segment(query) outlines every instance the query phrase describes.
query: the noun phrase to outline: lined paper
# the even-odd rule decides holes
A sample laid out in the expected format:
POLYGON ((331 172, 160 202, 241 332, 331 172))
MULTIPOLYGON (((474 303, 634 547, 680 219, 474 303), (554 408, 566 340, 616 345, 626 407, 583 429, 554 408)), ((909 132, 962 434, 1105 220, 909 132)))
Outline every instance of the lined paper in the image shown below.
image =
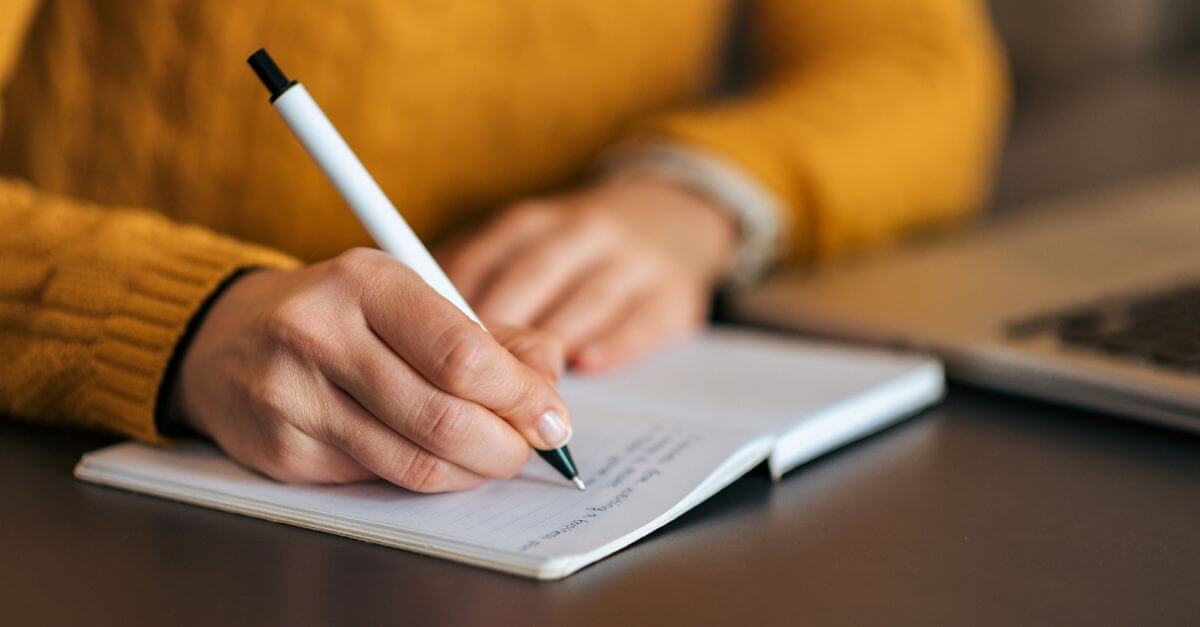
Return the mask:
MULTIPOLYGON (((491 482, 466 492, 432 495, 415 494, 383 482, 338 486, 296 486, 279 484, 242 468, 207 445, 195 444, 168 450, 129 443, 86 455, 79 471, 83 479, 116 473, 124 481, 102 481, 128 485, 131 477, 154 483, 159 494, 176 497, 189 493, 202 495, 208 505, 214 500, 240 511, 248 505, 285 512, 300 512, 331 526, 349 523, 383 534, 393 533, 538 558, 551 558, 588 553, 638 530, 676 506, 757 435, 733 428, 649 418, 595 405, 578 404, 574 407, 575 433, 571 446, 588 491, 580 492, 535 455, 516 479, 491 482)), ((761 446, 764 457, 769 444, 761 446)))

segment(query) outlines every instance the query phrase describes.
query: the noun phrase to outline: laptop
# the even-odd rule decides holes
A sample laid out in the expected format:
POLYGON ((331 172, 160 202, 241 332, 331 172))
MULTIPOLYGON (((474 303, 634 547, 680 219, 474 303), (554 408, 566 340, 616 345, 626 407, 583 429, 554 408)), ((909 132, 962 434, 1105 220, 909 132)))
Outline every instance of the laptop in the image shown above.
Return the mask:
POLYGON ((1020 208, 975 229, 814 271, 783 271, 761 285, 731 297, 733 318, 773 327, 928 351, 941 355, 952 379, 1200 432, 1200 168, 1106 189, 1068 196, 1020 208))

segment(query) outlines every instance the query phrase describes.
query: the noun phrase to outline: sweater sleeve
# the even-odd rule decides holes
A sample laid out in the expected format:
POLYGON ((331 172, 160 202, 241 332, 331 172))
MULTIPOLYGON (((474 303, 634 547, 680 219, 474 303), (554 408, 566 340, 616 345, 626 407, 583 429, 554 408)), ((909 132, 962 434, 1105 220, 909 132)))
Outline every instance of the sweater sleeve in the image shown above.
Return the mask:
POLYGON ((153 212, 127 208, 101 207, 43 193, 17 182, 0 180, 0 356, 0 414, 29 421, 101 427, 146 440, 158 440, 154 422, 156 398, 163 374, 190 319, 212 291, 237 269, 259 266, 287 267, 297 263, 286 255, 227 238, 200 227, 179 225, 153 212))
MULTIPOLYGON (((227 238, 200 227, 179 225, 153 212, 131 208, 97 206, 38 191, 23 182, 0 178, 0 416, 31 421, 103 428, 147 440, 159 440, 154 421, 156 396, 167 365, 191 317, 213 290, 239 268, 258 266, 289 266, 297 263, 285 255, 227 238)), ((0 87, 7 82, 37 2, 0 0, 0 87)))
POLYGON ((685 148, 719 155, 754 177, 780 200, 780 223, 790 225, 785 244, 794 259, 823 260, 888 238, 902 231, 963 215, 983 203, 1007 108, 1006 83, 1001 51, 990 28, 984 3, 978 0, 760 0, 750 4, 749 28, 755 72, 750 89, 729 99, 704 106, 665 112, 633 127, 632 137, 674 143, 685 148))

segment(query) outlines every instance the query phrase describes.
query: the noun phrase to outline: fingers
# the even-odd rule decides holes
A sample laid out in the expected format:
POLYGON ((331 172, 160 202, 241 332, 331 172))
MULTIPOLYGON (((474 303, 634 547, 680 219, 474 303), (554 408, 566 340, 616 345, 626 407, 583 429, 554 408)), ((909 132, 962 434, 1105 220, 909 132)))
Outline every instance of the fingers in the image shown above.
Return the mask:
POLYGON ((359 464, 384 480, 416 492, 443 492, 470 488, 484 482, 486 478, 449 461, 415 444, 377 420, 343 392, 332 390, 330 394, 332 420, 327 421, 327 427, 319 437, 345 452, 359 464))
POLYGON ((649 263, 640 263, 636 261, 612 260, 601 266, 581 280, 577 286, 537 323, 539 328, 561 340, 568 355, 573 355, 586 341, 605 329, 615 326, 615 321, 629 310, 633 301, 651 286, 654 271, 649 263))
POLYGON ((529 444, 511 425, 489 410, 473 402, 461 399, 433 386, 364 326, 340 359, 332 359, 323 366, 325 376, 332 382, 330 394, 335 396, 348 394, 369 416, 406 441, 475 474, 493 478, 511 477, 521 470, 529 454, 529 444))
POLYGON ((235 460, 281 482, 310 484, 314 483, 329 484, 348 483, 374 478, 375 474, 358 463, 349 455, 338 448, 314 438, 291 425, 285 423, 276 425, 270 432, 258 431, 247 433, 223 446, 226 453, 235 460))
POLYGON ((585 370, 608 369, 669 340, 694 326, 707 308, 707 297, 713 281, 712 258, 723 258, 719 251, 728 225, 718 220, 716 237, 688 236, 689 227, 706 225, 712 207, 695 205, 692 195, 651 193, 644 189, 609 187, 534 205, 543 215, 522 208, 501 218, 472 245, 461 247, 453 256, 466 267, 471 265, 470 255, 479 255, 478 265, 497 264, 489 273, 477 268, 471 270, 472 303, 484 319, 538 328, 562 339, 568 363, 585 370), (650 294, 657 289, 674 293, 683 302, 672 304, 667 297, 650 294), (663 208, 660 204, 667 201, 692 205, 663 208))
POLYGON ((512 425, 534 448, 549 449, 561 446, 570 438, 571 429, 566 406, 552 385, 542 376, 513 356, 490 335, 430 288, 409 269, 399 263, 379 265, 376 285, 362 294, 362 308, 367 324, 392 350, 437 388, 451 395, 487 408, 512 425))
POLYGON ((597 372, 608 370, 637 357, 653 348, 684 337, 701 325, 705 309, 704 304, 682 292, 669 289, 654 293, 634 306, 624 318, 602 336, 591 342, 578 353, 573 364, 582 371, 597 372))
POLYGON ((467 300, 473 302, 481 295, 484 285, 495 270, 524 245, 552 228, 559 220, 558 213, 549 208, 549 203, 545 201, 533 201, 519 205, 488 226, 480 233, 441 251, 439 256, 450 279, 467 300))
POLYGON ((486 321, 493 336, 514 356, 540 374, 552 384, 556 383, 565 370, 565 358, 563 342, 548 333, 520 327, 486 321))
POLYGON ((614 246, 615 234, 609 222, 596 214, 581 213, 575 215, 531 244, 516 251, 505 265, 491 277, 476 300, 476 306, 481 316, 513 324, 529 325, 582 273, 597 262, 614 246))

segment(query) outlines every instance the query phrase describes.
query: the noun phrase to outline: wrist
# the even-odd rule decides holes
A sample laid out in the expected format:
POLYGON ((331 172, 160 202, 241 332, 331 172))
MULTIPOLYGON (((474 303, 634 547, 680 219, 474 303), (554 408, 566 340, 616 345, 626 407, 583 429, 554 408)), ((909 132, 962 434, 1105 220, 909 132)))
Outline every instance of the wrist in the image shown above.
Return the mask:
POLYGON ((673 181, 646 174, 631 175, 604 180, 583 195, 583 206, 607 213, 624 225, 624 231, 631 239, 640 241, 669 261, 672 265, 710 287, 716 284, 729 270, 736 255, 738 237, 736 224, 709 199, 673 181))
POLYGON ((155 423, 160 434, 169 437, 183 437, 195 435, 206 435, 205 431, 191 419, 184 406, 181 387, 184 363, 199 334, 201 327, 219 301, 226 295, 233 286, 246 276, 261 269, 250 267, 236 270, 217 286, 203 302, 190 319, 178 341, 161 381, 155 408, 155 423))
POLYGON ((671 182, 706 200, 708 206, 723 213, 734 226, 736 237, 733 259, 722 278, 735 283, 750 282, 762 275, 776 260, 784 255, 791 230, 789 215, 776 195, 736 164, 714 153, 665 141, 645 140, 631 140, 611 150, 601 163, 603 173, 610 179, 627 179, 633 177, 650 177, 671 182))
POLYGON ((625 184, 652 188, 660 194, 674 197, 676 201, 651 204, 647 209, 651 211, 661 211, 682 239, 680 245, 698 253, 693 260, 701 274, 709 283, 715 283, 732 271, 737 257, 739 238, 739 226, 728 211, 717 202, 691 187, 667 177, 660 177, 651 172, 641 173, 632 173, 625 180, 625 184))

